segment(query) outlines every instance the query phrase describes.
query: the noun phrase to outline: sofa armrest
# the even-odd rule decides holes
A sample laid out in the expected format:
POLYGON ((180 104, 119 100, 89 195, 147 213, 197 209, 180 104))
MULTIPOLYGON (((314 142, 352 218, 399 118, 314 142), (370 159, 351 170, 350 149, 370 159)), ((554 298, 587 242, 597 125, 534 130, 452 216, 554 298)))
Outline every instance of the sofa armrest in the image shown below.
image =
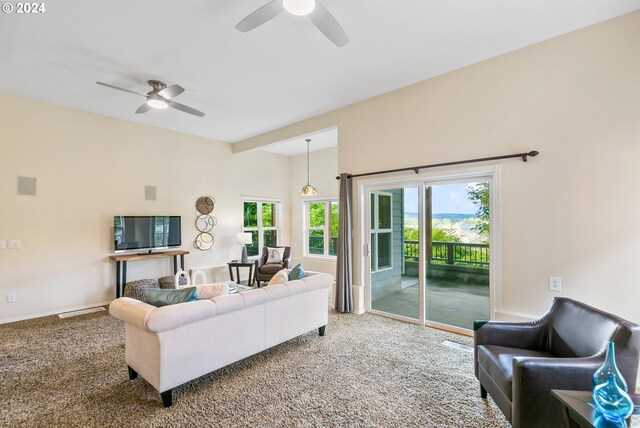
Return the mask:
POLYGON ((122 297, 114 300, 109 306, 109 313, 114 317, 125 322, 125 323, 133 325, 141 329, 146 329, 146 322, 149 316, 156 308, 156 307, 135 299, 127 297, 122 297))
POLYGON ((551 394, 550 389, 591 391, 593 387, 592 374, 603 364, 603 359, 600 355, 582 358, 551 358, 529 357, 515 357, 513 361, 512 410, 512 427, 539 426, 554 426, 559 422, 560 414, 559 402, 551 394))

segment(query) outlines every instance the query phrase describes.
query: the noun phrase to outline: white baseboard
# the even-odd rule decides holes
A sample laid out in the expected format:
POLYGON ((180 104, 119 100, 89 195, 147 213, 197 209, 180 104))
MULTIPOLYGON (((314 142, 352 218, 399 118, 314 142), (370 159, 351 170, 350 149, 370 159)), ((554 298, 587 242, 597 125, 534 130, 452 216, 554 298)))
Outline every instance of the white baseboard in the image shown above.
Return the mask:
POLYGON ((500 321, 528 322, 537 319, 538 317, 528 314, 524 314, 510 311, 500 310, 494 310, 494 319, 500 321))
POLYGON ((112 299, 108 301, 100 302, 87 305, 80 306, 62 309, 25 316, 13 318, 8 319, 0 320, 0 324, 3 324, 21 321, 32 319, 39 318, 47 316, 56 315, 63 313, 80 310, 87 309, 100 306, 105 306, 111 303, 112 299))
POLYGON ((353 313, 359 315, 366 313, 365 302, 365 291, 364 287, 356 285, 352 285, 353 297, 353 313))

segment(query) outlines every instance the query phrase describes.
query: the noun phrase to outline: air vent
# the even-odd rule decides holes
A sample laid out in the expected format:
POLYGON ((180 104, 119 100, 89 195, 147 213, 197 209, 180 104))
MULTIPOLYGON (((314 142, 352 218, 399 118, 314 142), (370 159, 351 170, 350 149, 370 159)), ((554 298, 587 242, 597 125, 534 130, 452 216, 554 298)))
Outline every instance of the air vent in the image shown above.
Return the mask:
POLYGON ((157 192, 156 186, 145 186, 145 200, 150 201, 154 201, 156 200, 157 192))
POLYGON ((25 177, 17 176, 17 195, 32 196, 36 196, 36 187, 37 181, 35 177, 25 177))

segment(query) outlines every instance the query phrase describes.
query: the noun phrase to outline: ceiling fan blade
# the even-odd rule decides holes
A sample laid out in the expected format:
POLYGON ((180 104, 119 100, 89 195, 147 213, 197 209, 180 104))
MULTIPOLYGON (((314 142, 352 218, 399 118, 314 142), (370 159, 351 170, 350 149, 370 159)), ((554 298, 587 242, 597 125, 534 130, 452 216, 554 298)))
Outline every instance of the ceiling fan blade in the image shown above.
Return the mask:
POLYGON ((169 100, 167 104, 171 107, 187 113, 201 117, 205 117, 205 113, 199 111, 195 109, 179 103, 169 100))
POLYGON ((310 19, 321 32, 338 47, 342 47, 349 43, 349 38, 341 26, 335 18, 320 2, 316 0, 315 8, 309 16, 310 19))
POLYGON ((284 11, 282 0, 274 0, 255 11, 246 17, 236 25, 236 29, 242 32, 247 32, 265 23, 274 18, 284 11))
POLYGON ((142 94, 123 88, 108 84, 101 82, 95 82, 98 84, 107 87, 122 91, 146 97, 146 95, 142 94))
POLYGON ((162 90, 158 92, 158 96, 159 95, 165 98, 169 98, 169 99, 177 96, 181 94, 185 89, 178 85, 171 85, 162 90))
POLYGON ((148 111, 152 108, 149 104, 145 102, 145 103, 138 108, 135 113, 138 114, 146 113, 148 111))

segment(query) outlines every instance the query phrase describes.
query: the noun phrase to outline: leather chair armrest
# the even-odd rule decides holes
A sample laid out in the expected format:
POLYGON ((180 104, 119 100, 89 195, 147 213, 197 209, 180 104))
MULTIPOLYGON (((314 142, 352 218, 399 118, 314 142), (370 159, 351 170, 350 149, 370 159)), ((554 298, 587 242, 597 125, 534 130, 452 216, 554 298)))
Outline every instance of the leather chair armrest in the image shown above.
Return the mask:
POLYGON ((513 359, 512 414, 512 427, 521 427, 554 426, 559 419, 560 413, 560 404, 551 394, 550 389, 591 391, 593 387, 592 378, 593 373, 602 365, 604 358, 597 356, 581 358, 551 358, 529 357, 517 357, 513 359))
POLYGON ((544 346, 547 327, 547 316, 541 318, 532 322, 524 323, 489 321, 485 323, 478 321, 474 322, 474 366, 476 378, 478 376, 478 346, 483 345, 491 345, 534 350, 541 350, 544 346))

